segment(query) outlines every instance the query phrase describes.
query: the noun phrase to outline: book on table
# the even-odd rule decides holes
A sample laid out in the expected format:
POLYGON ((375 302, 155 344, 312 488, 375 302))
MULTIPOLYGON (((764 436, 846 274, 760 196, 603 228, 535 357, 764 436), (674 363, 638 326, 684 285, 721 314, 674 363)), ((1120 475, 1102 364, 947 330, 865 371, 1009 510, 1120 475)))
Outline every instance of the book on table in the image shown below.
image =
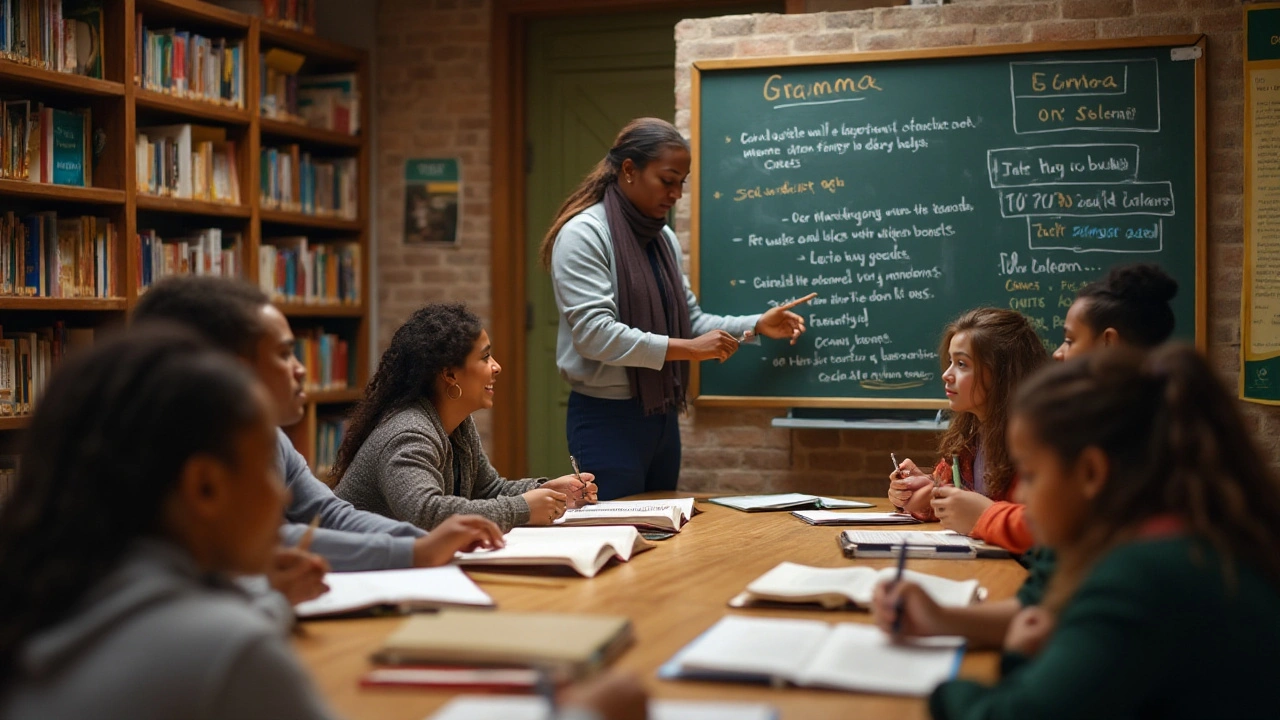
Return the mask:
MULTIPOLYGON (((512 697, 495 697, 475 695, 463 695, 455 698, 427 720, 550 720, 554 717, 551 706, 544 698, 532 696, 512 697)), ((653 699, 648 702, 647 717, 651 720, 776 720, 779 716, 776 709, 769 705, 753 703, 653 699)))
POLYGON ((546 672, 555 680, 564 680, 591 672, 606 665, 625 650, 634 638, 629 618, 610 615, 538 613, 445 609, 435 614, 411 616, 384 640, 372 657, 375 662, 394 665, 449 665, 535 668, 546 672))
POLYGON ((295 608, 296 615, 303 619, 348 615, 387 609, 400 612, 431 610, 452 606, 475 607, 493 607, 494 603, 490 596, 477 586, 460 568, 453 566, 441 567, 357 572, 331 572, 324 577, 330 591, 314 599, 298 604, 295 608))
POLYGON ((590 526, 628 525, 643 529, 650 529, 671 532, 679 532, 683 525, 690 520, 695 511, 693 498, 630 501, 606 501, 567 510, 554 524, 569 527, 590 526))
POLYGON ((524 566, 565 565, 586 578, 593 577, 613 559, 623 562, 629 561, 635 554, 655 547, 640 535, 636 528, 628 526, 607 526, 601 527, 516 527, 504 536, 505 548, 459 553, 454 557, 458 565, 524 566))
POLYGON ((921 524, 921 521, 906 513, 890 512, 834 512, 823 510, 792 511, 794 516, 812 525, 834 526, 843 525, 880 525, 921 524))
MULTIPOLYGON (((827 609, 869 609, 876 585, 885 581, 891 582, 896 578, 897 568, 874 569, 862 566, 831 568, 812 567, 789 562, 782 562, 749 584, 744 592, 730 600, 731 607, 745 607, 763 604, 817 604, 827 609)), ((903 573, 903 578, 918 585, 938 604, 947 607, 962 607, 984 598, 985 592, 976 580, 957 581, 907 569, 903 573)))
POLYGON ((658 671, 659 678, 781 684, 890 695, 925 696, 940 683, 955 676, 963 651, 963 638, 938 637, 909 642, 896 642, 872 625, 856 623, 828 624, 820 621, 727 616, 681 650, 658 671))
POLYGON ((902 544, 907 544, 907 557, 939 559, 1010 558, 1012 553, 1004 549, 952 531, 845 530, 836 539, 846 558, 896 558, 902 544))
POLYGON ((777 511, 808 507, 826 509, 841 509, 872 508, 873 504, 860 501, 839 499, 800 493, 785 493, 780 494, 737 496, 729 496, 709 498, 709 502, 746 512, 777 511))

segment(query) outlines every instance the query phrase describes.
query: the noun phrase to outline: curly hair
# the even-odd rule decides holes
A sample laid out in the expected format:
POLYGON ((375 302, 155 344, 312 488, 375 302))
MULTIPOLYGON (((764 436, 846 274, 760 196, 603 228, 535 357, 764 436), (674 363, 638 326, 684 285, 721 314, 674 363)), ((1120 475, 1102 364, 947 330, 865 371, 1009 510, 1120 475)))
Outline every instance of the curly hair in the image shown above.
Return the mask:
POLYGON ((206 340, 227 351, 244 358, 253 359, 258 341, 265 332, 261 317, 262 309, 271 303, 269 297, 256 286, 246 281, 215 277, 183 275, 164 278, 153 285, 141 296, 132 313, 132 321, 164 320, 182 324, 200 333, 206 340))
POLYGON ((367 385, 364 397, 353 410, 330 476, 332 483, 340 480, 364 442, 377 426, 389 415, 422 399, 435 400, 436 379, 445 369, 460 367, 464 364, 483 328, 479 318, 461 303, 434 303, 419 309, 396 331, 388 348, 381 357, 377 370, 367 385))
POLYGON ((962 332, 966 333, 971 347, 978 381, 986 393, 985 421, 980 422, 973 413, 956 414, 940 440, 940 452, 943 458, 975 449, 979 441, 985 456, 985 483, 989 497, 1004 497, 1015 474, 1007 451, 1005 434, 1010 402, 1019 383, 1046 362, 1049 357, 1039 337, 1025 316, 1012 310, 993 308, 977 308, 966 313, 948 325, 939 347, 939 357, 943 371, 950 363, 950 343, 954 336, 962 332))
POLYGON ((1154 264, 1134 264, 1112 268, 1104 279, 1090 283, 1078 292, 1077 299, 1083 301, 1081 308, 1084 320, 1095 333, 1114 328, 1123 340, 1136 346, 1148 348, 1156 346, 1169 338, 1175 327, 1175 317, 1169 303, 1178 293, 1178 282, 1154 264))

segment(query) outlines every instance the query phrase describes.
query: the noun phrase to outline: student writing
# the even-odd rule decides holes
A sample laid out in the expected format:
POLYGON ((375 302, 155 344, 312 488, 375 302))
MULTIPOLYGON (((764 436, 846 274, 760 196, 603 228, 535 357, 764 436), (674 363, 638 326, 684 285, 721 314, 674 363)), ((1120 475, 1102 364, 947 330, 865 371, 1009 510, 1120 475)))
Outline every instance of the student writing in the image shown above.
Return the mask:
POLYGON ((931 475, 923 473, 908 457, 892 476, 888 496, 894 504, 922 520, 940 520, 945 527, 1020 553, 1028 549, 1032 541, 1019 506, 1008 501, 1015 481, 1013 468, 1007 454, 1004 435, 1010 397, 1019 383, 1049 358, 1027 319, 1015 311, 982 307, 968 312, 947 326, 939 351, 943 369, 943 382, 953 417, 940 442, 941 459, 931 475), (953 487, 953 457, 959 461, 960 488, 953 487))
POLYGON ((501 370, 479 319, 460 303, 431 304, 418 310, 397 330, 369 385, 366 398, 355 408, 333 467, 337 495, 363 509, 430 529, 459 513, 474 513, 491 519, 504 531, 521 524, 548 525, 564 514, 566 507, 596 500, 593 473, 569 474, 547 481, 543 479, 505 480, 488 461, 471 414, 492 407, 501 370))
MULTIPOLYGON (((282 430, 277 432, 276 465, 291 493, 284 515, 289 522, 281 531, 282 541, 291 546, 297 543, 316 514, 322 519, 310 550, 326 558, 335 570, 370 570, 441 565, 449 561, 457 550, 501 543, 500 530, 489 521, 479 517, 459 517, 428 535, 414 525, 392 521, 378 514, 361 511, 335 496, 327 485, 315 478, 302 455, 298 453, 282 430)), ((164 279, 151 287, 135 306, 133 321, 166 320, 190 327, 223 350, 233 354, 250 367, 269 392, 277 425, 287 426, 302 419, 306 397, 301 384, 306 370, 293 353, 294 337, 286 319, 259 289, 245 282, 206 277, 181 276, 164 279)))

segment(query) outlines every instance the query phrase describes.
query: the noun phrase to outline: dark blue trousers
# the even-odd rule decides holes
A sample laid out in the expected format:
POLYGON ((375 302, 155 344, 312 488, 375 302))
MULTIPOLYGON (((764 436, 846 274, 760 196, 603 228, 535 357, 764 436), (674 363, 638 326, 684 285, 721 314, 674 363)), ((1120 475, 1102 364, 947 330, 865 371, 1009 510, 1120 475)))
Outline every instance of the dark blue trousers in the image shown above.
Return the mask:
POLYGON ((567 434, 570 453, 578 460, 581 471, 595 474, 599 500, 612 500, 643 492, 674 491, 677 486, 681 461, 681 442, 677 410, 645 417, 639 399, 619 400, 599 399, 573 392, 569 396, 567 411, 567 434))

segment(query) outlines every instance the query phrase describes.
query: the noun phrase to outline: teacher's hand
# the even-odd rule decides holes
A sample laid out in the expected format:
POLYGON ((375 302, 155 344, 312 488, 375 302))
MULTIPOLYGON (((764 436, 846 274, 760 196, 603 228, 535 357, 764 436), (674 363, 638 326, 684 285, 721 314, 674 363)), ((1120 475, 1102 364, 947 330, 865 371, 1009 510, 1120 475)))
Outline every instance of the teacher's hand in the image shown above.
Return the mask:
POLYGON ((716 329, 692 339, 669 338, 666 360, 681 360, 700 361, 714 359, 724 362, 738 349, 739 343, 732 335, 725 331, 716 329))
POLYGON ((758 321, 755 328, 756 333, 775 339, 790 339, 790 344, 794 345, 796 341, 806 328, 803 318, 799 315, 790 311, 790 309, 813 299, 818 294, 814 292, 804 297, 774 307, 765 312, 758 321))

